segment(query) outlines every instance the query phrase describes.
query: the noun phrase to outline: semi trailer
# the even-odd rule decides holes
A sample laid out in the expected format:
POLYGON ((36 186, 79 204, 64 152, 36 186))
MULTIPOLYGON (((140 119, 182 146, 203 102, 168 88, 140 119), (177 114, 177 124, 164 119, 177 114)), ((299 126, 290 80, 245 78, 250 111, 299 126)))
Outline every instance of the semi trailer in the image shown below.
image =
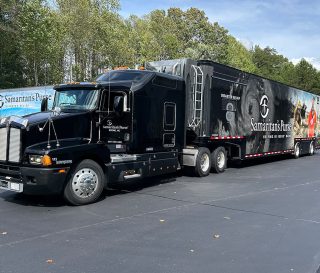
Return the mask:
POLYGON ((138 179, 175 172, 184 167, 197 176, 207 176, 212 171, 219 173, 226 169, 228 160, 240 160, 282 154, 291 154, 297 158, 303 154, 312 155, 318 145, 320 100, 318 96, 270 80, 210 61, 195 61, 188 59, 179 59, 147 63, 146 70, 116 70, 105 73, 92 83, 87 82, 62 84, 54 87, 55 95, 52 109, 48 111, 47 98, 42 101, 41 112, 21 117, 11 116, 0 120, 0 188, 28 194, 62 194, 70 204, 80 205, 96 202, 104 189, 138 179))

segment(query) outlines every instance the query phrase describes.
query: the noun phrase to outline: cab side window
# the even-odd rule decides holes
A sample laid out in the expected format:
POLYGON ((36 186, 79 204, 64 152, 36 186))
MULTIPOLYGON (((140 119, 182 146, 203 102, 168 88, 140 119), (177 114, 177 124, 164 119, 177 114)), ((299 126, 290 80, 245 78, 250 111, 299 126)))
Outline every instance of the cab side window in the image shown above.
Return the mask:
POLYGON ((123 111, 128 113, 129 109, 127 95, 125 92, 121 91, 104 91, 102 97, 102 99, 101 110, 107 112, 114 112, 115 100, 119 101, 120 97, 122 101, 123 99, 123 111))
POLYGON ((164 105, 164 116, 163 127, 165 131, 174 131, 176 126, 176 104, 172 102, 165 102, 164 105))

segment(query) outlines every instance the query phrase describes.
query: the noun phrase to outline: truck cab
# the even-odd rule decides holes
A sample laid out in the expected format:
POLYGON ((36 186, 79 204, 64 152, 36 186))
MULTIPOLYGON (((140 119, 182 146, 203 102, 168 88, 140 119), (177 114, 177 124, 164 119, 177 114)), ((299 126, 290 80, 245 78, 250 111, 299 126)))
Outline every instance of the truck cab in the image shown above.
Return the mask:
POLYGON ((10 117, 2 119, 0 123, 0 188, 28 194, 62 194, 69 203, 76 205, 88 204, 97 200, 104 188, 131 180, 175 171, 180 168, 179 153, 185 144, 185 103, 184 82, 182 78, 149 71, 133 70, 114 70, 102 75, 93 83, 72 83, 55 86, 55 97, 51 111, 44 106, 41 112, 22 117, 10 117))

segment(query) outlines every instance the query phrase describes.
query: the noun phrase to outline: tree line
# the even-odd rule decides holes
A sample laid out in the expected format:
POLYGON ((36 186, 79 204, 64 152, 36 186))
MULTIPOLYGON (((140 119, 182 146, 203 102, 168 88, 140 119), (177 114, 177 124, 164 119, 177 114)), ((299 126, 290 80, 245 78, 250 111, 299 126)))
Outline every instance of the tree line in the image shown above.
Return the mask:
POLYGON ((204 11, 194 8, 184 11, 179 8, 171 8, 167 10, 155 10, 142 17, 132 15, 128 18, 124 18, 119 15, 120 6, 118 0, 0 0, 0 88, 10 88, 53 84, 68 81, 78 81, 94 79, 97 75, 109 68, 120 66, 127 66, 131 67, 137 64, 143 65, 147 61, 181 58, 208 59, 228 65, 303 89, 320 94, 320 72, 304 59, 295 65, 273 48, 256 46, 250 49, 245 47, 224 28, 216 22, 210 22, 204 11))

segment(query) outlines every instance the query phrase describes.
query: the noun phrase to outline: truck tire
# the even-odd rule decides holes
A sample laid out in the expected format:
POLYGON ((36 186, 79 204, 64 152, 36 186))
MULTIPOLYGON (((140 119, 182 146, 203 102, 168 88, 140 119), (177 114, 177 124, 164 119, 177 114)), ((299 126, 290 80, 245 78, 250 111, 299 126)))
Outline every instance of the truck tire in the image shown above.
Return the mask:
POLYGON ((309 154, 310 156, 314 155, 314 148, 315 150, 314 146, 314 142, 313 141, 310 143, 309 150, 309 154))
POLYGON ((212 167, 212 171, 216 173, 220 173, 225 171, 227 164, 227 156, 226 151, 224 147, 218 147, 212 152, 211 157, 212 167))
POLYGON ((196 164, 194 168, 194 174, 199 177, 203 177, 209 175, 211 167, 211 161, 210 152, 208 148, 200 147, 198 150, 198 154, 196 160, 196 164))
POLYGON ((87 159, 80 162, 72 172, 66 185, 64 191, 64 197, 66 201, 73 205, 85 205, 97 201, 101 194, 103 190, 104 186, 103 177, 104 179, 104 173, 102 169, 96 162, 92 160, 87 159))
POLYGON ((300 156, 300 144, 301 143, 297 142, 294 147, 294 158, 298 159, 300 156))

